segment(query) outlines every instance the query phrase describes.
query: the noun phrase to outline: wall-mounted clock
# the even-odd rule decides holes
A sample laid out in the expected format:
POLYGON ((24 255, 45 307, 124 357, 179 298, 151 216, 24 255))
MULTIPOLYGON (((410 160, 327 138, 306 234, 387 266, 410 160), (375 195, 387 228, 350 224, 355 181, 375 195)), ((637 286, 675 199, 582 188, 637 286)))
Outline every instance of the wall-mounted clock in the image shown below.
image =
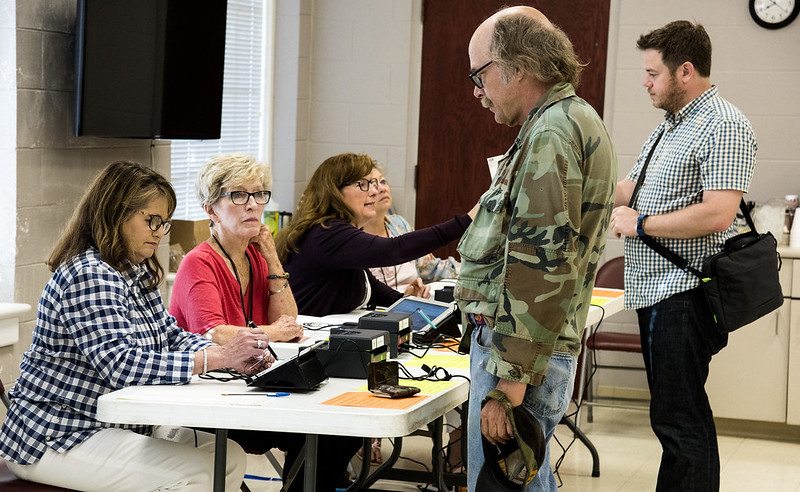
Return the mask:
POLYGON ((749 0, 749 7, 750 13, 754 21, 760 26, 769 29, 776 29, 784 27, 788 25, 797 18, 800 13, 800 0, 749 0))

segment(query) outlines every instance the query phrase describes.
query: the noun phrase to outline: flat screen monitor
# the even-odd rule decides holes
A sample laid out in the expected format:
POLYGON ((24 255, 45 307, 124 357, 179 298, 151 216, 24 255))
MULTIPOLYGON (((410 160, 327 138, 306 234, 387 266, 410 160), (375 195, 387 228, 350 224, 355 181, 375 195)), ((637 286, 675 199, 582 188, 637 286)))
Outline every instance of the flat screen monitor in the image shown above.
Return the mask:
POLYGON ((220 135, 227 0, 78 0, 75 36, 76 58, 73 130, 75 135, 130 138, 217 139, 220 135))

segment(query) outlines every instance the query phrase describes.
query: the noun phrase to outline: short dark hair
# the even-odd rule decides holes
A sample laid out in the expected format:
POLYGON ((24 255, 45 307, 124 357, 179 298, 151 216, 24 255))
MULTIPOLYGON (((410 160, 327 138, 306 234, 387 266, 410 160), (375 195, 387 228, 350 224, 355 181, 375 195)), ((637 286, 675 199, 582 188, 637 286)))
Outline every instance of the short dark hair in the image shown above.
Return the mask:
POLYGON ((701 77, 709 77, 711 70, 712 44, 707 32, 702 25, 683 20, 672 22, 662 27, 640 36, 637 42, 637 47, 642 51, 652 49, 660 52, 664 63, 672 73, 684 62, 690 61, 701 77))
POLYGON ((568 37, 561 29, 555 26, 545 26, 538 20, 522 14, 501 15, 496 21, 490 47, 490 53, 493 60, 500 65, 502 70, 507 73, 508 69, 517 69, 545 83, 570 82, 576 89, 580 82, 580 76, 584 65, 580 62, 568 37))
MULTIPOLYGON (((172 217, 176 207, 176 196, 170 183, 159 173, 136 162, 118 161, 110 164, 99 174, 85 192, 66 229, 59 240, 47 262, 51 271, 55 271, 58 266, 92 247, 97 248, 103 260, 119 271, 127 270, 131 253, 122 235, 123 224, 154 198, 164 198, 167 202, 168 217, 172 217)), ((162 278, 164 271, 156 255, 144 260, 144 264, 153 277, 150 287, 155 288, 162 278)))

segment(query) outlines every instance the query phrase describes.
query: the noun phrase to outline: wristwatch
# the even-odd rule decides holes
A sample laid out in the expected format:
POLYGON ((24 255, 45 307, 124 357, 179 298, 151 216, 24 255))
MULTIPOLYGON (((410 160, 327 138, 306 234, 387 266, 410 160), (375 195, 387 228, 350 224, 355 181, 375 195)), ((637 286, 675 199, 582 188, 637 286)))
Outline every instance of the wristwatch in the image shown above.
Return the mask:
POLYGON ((645 214, 642 214, 638 216, 636 224, 636 228, 637 234, 639 237, 643 237, 647 236, 647 235, 644 230, 643 226, 644 220, 649 216, 645 214))

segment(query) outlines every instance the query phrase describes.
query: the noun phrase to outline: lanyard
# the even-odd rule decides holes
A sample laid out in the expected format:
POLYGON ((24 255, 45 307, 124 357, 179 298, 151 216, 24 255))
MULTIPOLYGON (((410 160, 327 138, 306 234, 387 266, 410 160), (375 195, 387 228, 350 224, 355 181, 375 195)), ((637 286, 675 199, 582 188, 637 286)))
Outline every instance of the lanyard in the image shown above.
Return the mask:
MULTIPOLYGON (((214 234, 212 236, 217 244, 231 264, 235 277, 239 286, 239 294, 242 311, 246 321, 246 326, 251 327, 255 326, 252 320, 253 300, 253 292, 254 288, 251 284, 250 288, 249 300, 250 302, 250 315, 249 317, 245 308, 244 296, 242 293, 242 286, 235 263, 214 234)), ((245 258, 247 259, 251 274, 251 281, 252 279, 252 264, 246 250, 245 252, 245 258)))

